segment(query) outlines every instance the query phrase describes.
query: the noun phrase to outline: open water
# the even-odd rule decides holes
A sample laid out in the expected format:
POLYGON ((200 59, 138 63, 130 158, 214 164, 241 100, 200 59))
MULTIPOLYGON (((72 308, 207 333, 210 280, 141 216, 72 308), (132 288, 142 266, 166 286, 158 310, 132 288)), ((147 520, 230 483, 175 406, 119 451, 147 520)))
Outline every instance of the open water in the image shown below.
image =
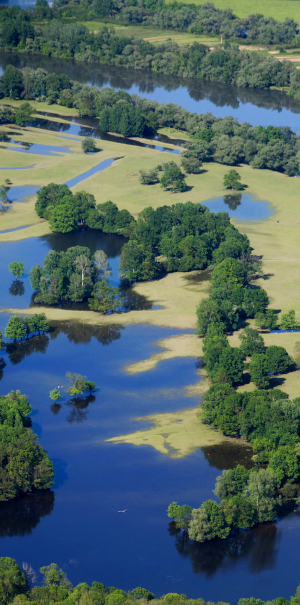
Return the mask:
MULTIPOLYGON (((246 449, 233 446, 198 449, 186 458, 178 459, 161 454, 151 447, 108 443, 105 439, 146 427, 145 421, 137 422, 132 418, 158 412, 169 412, 197 405, 199 398, 188 396, 185 387, 197 381, 196 367, 199 362, 191 357, 165 361, 149 372, 132 375, 125 373, 126 365, 146 358, 160 350, 157 340, 182 332, 174 329, 140 325, 123 327, 121 314, 119 323, 101 327, 61 322, 53 325, 50 333, 10 347, 4 355, 6 363, 0 385, 1 395, 17 388, 27 395, 33 407, 33 427, 55 464, 56 482, 52 490, 0 505, 0 551, 2 556, 11 556, 19 562, 28 561, 36 568, 54 562, 63 567, 73 583, 96 580, 128 590, 141 585, 159 595, 169 592, 177 592, 210 600, 234 603, 241 597, 251 596, 270 599, 280 596, 291 597, 300 581, 300 565, 297 557, 300 534, 300 514, 291 513, 276 524, 264 525, 255 530, 242 532, 229 540, 200 544, 189 543, 171 534, 166 513, 167 506, 172 500, 198 507, 202 501, 211 497, 217 475, 240 462, 251 466, 250 456, 246 449), (49 390, 65 384, 65 371, 81 372, 97 383, 97 391, 93 396, 78 404, 66 397, 57 406, 49 398, 49 390), (119 515, 117 510, 128 509, 127 514, 119 515)), ((65 61, 53 61, 46 58, 2 55, 0 61, 2 69, 9 62, 19 66, 45 67, 50 70, 69 73, 73 78, 100 86, 112 86, 165 102, 173 102, 176 89, 176 103, 199 113, 209 110, 216 115, 234 115, 255 124, 289 125, 299 132, 298 112, 300 106, 282 94, 268 91, 247 91, 143 74, 136 74, 103 66, 97 68, 65 61)), ((89 245, 92 251, 103 249, 108 255, 113 272, 112 281, 118 283, 117 265, 124 238, 85 231, 77 234, 49 236, 0 245, 1 286, 0 308, 23 308, 30 305, 32 295, 27 273, 33 264, 40 263, 50 249, 62 250, 72 245, 89 245), (16 285, 8 271, 9 262, 19 259, 25 262, 25 276, 16 285)), ((239 211, 255 201, 244 193, 240 199, 213 200, 207 204, 225 204, 231 212, 239 211)), ((0 313, 0 328, 4 331, 9 315, 0 313)), ((143 308, 143 304, 155 305, 155 301, 136 301, 137 308, 143 308)), ((251 215, 252 220, 263 217, 251 215)))

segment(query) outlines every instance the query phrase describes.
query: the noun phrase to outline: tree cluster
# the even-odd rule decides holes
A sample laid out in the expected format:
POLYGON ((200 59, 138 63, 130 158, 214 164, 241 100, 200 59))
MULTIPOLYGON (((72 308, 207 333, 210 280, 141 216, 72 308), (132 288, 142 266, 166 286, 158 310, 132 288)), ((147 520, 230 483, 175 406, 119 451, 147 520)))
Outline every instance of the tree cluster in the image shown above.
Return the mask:
POLYGON ((31 268, 29 275, 32 288, 36 292, 35 303, 57 304, 63 301, 80 302, 88 300, 91 309, 103 313, 113 312, 122 306, 122 298, 118 289, 110 286, 107 279, 110 273, 107 257, 101 250, 92 255, 89 248, 80 246, 70 247, 66 252, 50 251, 44 260, 42 268, 39 264, 31 268))
POLYGON ((53 466, 46 452, 38 443, 37 437, 31 430, 31 420, 27 417, 31 412, 31 408, 25 396, 18 391, 13 391, 6 396, 0 396, 0 455, 1 459, 0 470, 0 501, 6 501, 36 489, 45 489, 53 486, 53 466))
MULTIPOLYGON (((42 586, 32 586, 36 579, 36 574, 30 565, 24 563, 22 570, 13 558, 6 557, 0 557, 0 597, 2 605, 9 605, 14 602, 24 605, 36 605, 43 603, 54 605, 73 605, 78 603, 86 605, 130 605, 137 602, 141 604, 151 601, 152 605, 215 605, 212 601, 205 602, 202 598, 188 599, 185 594, 169 593, 164 595, 159 599, 151 592, 144 588, 139 587, 127 592, 114 587, 107 587, 102 583, 94 581, 91 586, 83 582, 73 588, 64 571, 55 563, 42 567, 40 571, 44 577, 42 586)), ((300 587, 298 587, 295 596, 289 601, 283 597, 270 601, 265 602, 260 599, 250 598, 242 598, 238 601, 238 605, 279 605, 298 605, 300 597, 300 587)), ((266 493, 266 499, 263 510, 258 512, 265 514, 272 491, 272 478, 266 478, 262 487, 255 484, 255 478, 253 478, 249 487, 251 491, 251 498, 255 499, 257 491, 264 489, 266 493)), ((239 497, 244 479, 242 472, 240 472, 241 480, 237 476, 224 478, 224 482, 230 482, 239 497)), ((216 531, 220 521, 214 511, 209 511, 210 516, 213 520, 215 527, 212 531, 216 531)), ((221 601, 217 605, 228 605, 221 601)))
POLYGON ((56 232, 65 233, 76 231, 83 227, 105 231, 103 232, 125 234, 129 226, 134 219, 126 209, 119 211, 116 205, 109 201, 105 203, 96 205, 94 196, 83 191, 73 194, 67 185, 57 185, 52 183, 41 188, 38 193, 35 209, 39 217, 49 220, 49 225, 52 231, 56 232))
POLYGON ((5 336, 15 341, 20 338, 21 342, 26 336, 27 340, 29 336, 38 333, 39 335, 49 331, 49 326, 47 318, 45 313, 36 313, 32 316, 28 316, 23 319, 15 315, 10 318, 5 330, 5 336))
POLYGON ((220 499, 220 503, 210 500, 206 501, 197 509, 192 509, 186 505, 180 507, 177 505, 180 510, 189 508, 189 518, 187 517, 185 527, 178 518, 175 503, 171 504, 168 509, 168 516, 174 518, 177 527, 188 531, 189 536, 193 541, 203 542, 217 538, 224 539, 228 537, 232 531, 250 528, 259 523, 275 521, 281 502, 281 498, 277 492, 280 483, 275 471, 271 469, 255 469, 248 471, 243 465, 238 465, 235 469, 224 471, 221 476, 217 478, 215 493, 220 499))
MULTIPOLYGON (((188 271, 207 268, 214 260, 218 261, 230 254, 237 257, 241 257, 249 269, 252 261, 246 259, 249 254, 249 241, 231 224, 227 213, 212 214, 207 207, 187 202, 173 205, 160 207, 155 210, 151 207, 146 208, 140 213, 136 222, 132 224, 130 232, 130 240, 123 247, 120 259, 120 274, 122 279, 128 283, 155 279, 161 272, 188 271)), ((242 259, 240 265, 243 274, 242 259)))
POLYGON ((164 190, 169 190, 173 193, 186 191, 188 188, 185 181, 185 175, 181 171, 179 166, 173 161, 161 164, 153 169, 150 169, 148 172, 140 170, 140 177, 139 179, 141 184, 148 185, 154 184, 160 182, 161 186, 164 190), (160 179, 158 177, 159 170, 163 172, 163 173, 160 179))
MULTIPOLYGON (((197 42, 187 45, 179 45, 174 41, 168 40, 157 45, 143 39, 116 35, 114 28, 105 26, 97 33, 90 32, 83 24, 74 22, 65 23, 61 20, 53 19, 41 27, 36 28, 26 38, 24 52, 66 58, 95 63, 103 62, 119 66, 128 67, 138 70, 149 69, 157 72, 192 78, 197 78, 234 84, 240 87, 251 88, 290 87, 290 94, 296 98, 300 97, 300 75, 295 65, 288 61, 281 62, 269 55, 263 55, 239 49, 238 45, 228 43, 211 51, 204 45, 197 42)), ((51 103, 59 101, 64 105, 78 107, 79 111, 83 108, 87 115, 95 115, 95 106, 92 101, 94 88, 90 91, 88 86, 83 86, 74 106, 73 101, 73 93, 74 85, 67 76, 54 76, 39 69, 39 80, 35 86, 36 77, 32 70, 26 68, 21 71, 8 65, 9 71, 0 79, 0 92, 2 96, 37 98, 46 92, 47 102, 51 103), (53 86, 53 80, 66 83, 63 87, 53 86)), ((135 108, 120 108, 114 112, 107 108, 105 124, 111 129, 110 116, 114 113, 114 122, 122 121, 125 133, 129 124, 132 129, 141 131, 146 117, 135 108)), ((7 50, 19 47, 18 40, 1 38, 1 47, 7 50)), ((286 31, 297 32, 297 28, 291 24, 292 20, 282 26, 286 31)), ((267 35, 263 27, 264 44, 267 35)), ((269 23, 269 33, 273 29, 269 23)), ((289 33, 286 38, 291 39, 289 33)))
MULTIPOLYGON (((239 124, 238 120, 231 117, 217 118, 209 114, 194 114, 172 103, 162 104, 120 91, 105 88, 101 90, 72 81, 66 75, 48 74, 42 69, 32 70, 28 68, 21 70, 8 65, 0 81, 0 94, 17 98, 34 98, 71 107, 76 107, 81 115, 99 116, 101 125, 105 130, 119 132, 125 136, 143 136, 155 133, 159 127, 169 127, 185 131, 193 138, 186 143, 186 148, 182 156, 182 166, 186 173, 201 173, 203 162, 213 161, 234 166, 242 162, 259 169, 266 169, 283 172, 289 176, 293 176, 299 173, 300 152, 300 138, 288 127, 253 127, 248 123, 239 124), (136 123, 143 126, 143 130, 136 131, 136 123), (114 122, 110 123, 110 116, 114 116, 114 122)), ((229 73, 228 60, 233 61, 236 67, 241 61, 246 74, 240 79, 227 80, 240 86, 259 88, 269 86, 291 86, 291 92, 297 96, 297 89, 300 97, 300 73, 291 63, 278 61, 256 53, 243 53, 238 51, 216 50, 204 56, 207 65, 205 74, 201 72, 203 77, 214 80, 226 79, 224 74, 229 73), (261 62, 261 56, 266 63, 265 67, 261 62), (296 70, 293 75, 291 69, 296 70)), ((16 112, 4 106, 0 111, 0 123, 15 122, 16 112)), ((170 63, 170 51, 166 52, 165 65, 170 63)), ((21 112, 25 122, 28 110, 21 112)))

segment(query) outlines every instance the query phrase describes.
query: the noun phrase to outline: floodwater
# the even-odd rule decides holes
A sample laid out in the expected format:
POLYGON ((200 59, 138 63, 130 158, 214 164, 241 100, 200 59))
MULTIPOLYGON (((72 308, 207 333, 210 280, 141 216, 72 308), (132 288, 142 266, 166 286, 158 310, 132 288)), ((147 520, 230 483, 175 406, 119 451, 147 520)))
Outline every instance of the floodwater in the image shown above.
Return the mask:
MULTIPOLYGON (((125 90, 131 94, 137 94, 142 97, 155 100, 161 103, 175 103, 192 112, 199 113, 209 112, 218 117, 234 116, 241 122, 250 122, 253 126, 257 125, 290 126, 298 135, 300 131, 300 124, 298 116, 300 112, 300 102, 279 91, 273 90, 246 89, 224 84, 193 79, 181 78, 165 74, 156 74, 152 72, 139 71, 102 64, 91 64, 43 56, 8 53, 0 52, 0 75, 8 63, 20 68, 27 66, 34 68, 43 68, 50 72, 65 73, 72 79, 101 88, 106 87, 125 90)), ((51 111, 51 105, 45 107, 51 111)))
POLYGON ((269 218, 275 213, 270 203, 260 200, 256 200, 253 195, 242 193, 235 193, 233 194, 228 194, 223 197, 215 198, 203 203, 208 207, 210 211, 215 213, 220 212, 227 212, 230 217, 240 221, 257 221, 269 218))
MULTIPOLYGON (((290 598, 300 581, 298 556, 300 533, 300 516, 298 512, 287 515, 276 524, 267 524, 251 531, 241 532, 227 540, 200 544, 192 543, 175 535, 165 512, 169 503, 175 501, 198 507, 202 501, 211 497, 216 478, 224 468, 233 468, 238 462, 251 466, 250 451, 233 445, 199 449, 183 459, 175 459, 161 454, 151 447, 109 443, 105 439, 146 427, 146 421, 136 422, 133 418, 160 412, 169 412, 197 405, 199 398, 187 396, 186 386, 198 382, 197 368, 200 361, 193 358, 177 358, 162 362, 153 370, 132 375, 125 372, 126 365, 145 359, 161 350, 156 343, 159 339, 183 333, 175 329, 143 325, 123 326, 121 313, 116 324, 100 326, 55 322, 50 333, 9 347, 4 356, 6 363, 0 385, 1 395, 17 388, 26 393, 33 408, 33 427, 54 463, 56 482, 52 490, 0 505, 1 555, 30 562, 35 569, 53 562, 63 567, 73 583, 96 580, 128 590, 142 585, 159 596, 170 591, 214 601, 237 602, 239 598, 249 596, 266 599, 282 596, 290 598), (82 401, 72 401, 66 396, 57 404, 52 404, 48 392, 55 387, 66 388, 66 371, 79 372, 96 382, 97 389, 94 395, 82 401), (125 515, 119 515, 117 510, 129 509, 125 515)), ((18 66, 30 65, 68 73, 75 79, 99 86, 112 86, 165 102, 173 102, 175 89, 177 103, 198 113, 210 110, 216 115, 232 115, 255 124, 290 125, 293 130, 299 131, 297 116, 300 105, 276 91, 247 91, 219 85, 211 85, 99 66, 91 66, 43 58, 1 54, 0 63, 3 69, 8 61, 18 66)), ((1 289, 0 304, 2 308, 24 308, 31 304, 31 290, 28 275, 31 265, 42 262, 49 249, 64 250, 73 245, 88 245, 92 252, 102 248, 108 255, 112 270, 112 283, 118 284, 118 259, 125 239, 92 231, 73 233, 0 244, 1 289), (17 283, 8 272, 8 263, 20 259, 25 263, 25 274, 17 283)), ((256 200, 244 193, 206 202, 211 210, 216 205, 239 219, 239 212, 253 208, 256 200)), ((4 332, 9 315, 0 313, 0 329, 4 332)), ((136 297, 136 306, 155 305, 155 301, 141 301, 136 297)), ((68 123, 64 130, 73 135, 80 134, 70 129, 68 123)), ((79 128, 90 131, 90 125, 86 124, 79 128)))

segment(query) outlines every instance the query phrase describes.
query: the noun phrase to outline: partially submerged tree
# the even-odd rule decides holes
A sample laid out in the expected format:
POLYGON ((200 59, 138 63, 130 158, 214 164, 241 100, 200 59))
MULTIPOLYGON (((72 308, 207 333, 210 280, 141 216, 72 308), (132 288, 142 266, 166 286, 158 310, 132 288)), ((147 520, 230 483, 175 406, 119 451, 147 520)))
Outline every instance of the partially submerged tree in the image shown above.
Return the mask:
POLYGON ((66 376, 70 383, 70 385, 65 391, 71 395, 75 397, 78 395, 84 396, 82 395, 86 392, 90 393, 95 389, 96 385, 94 382, 86 380, 86 377, 76 373, 66 372, 66 376))
POLYGON ((24 272, 24 264, 21 262, 13 262, 9 264, 9 271, 13 274, 11 275, 15 276, 17 280, 17 278, 23 276, 24 272))

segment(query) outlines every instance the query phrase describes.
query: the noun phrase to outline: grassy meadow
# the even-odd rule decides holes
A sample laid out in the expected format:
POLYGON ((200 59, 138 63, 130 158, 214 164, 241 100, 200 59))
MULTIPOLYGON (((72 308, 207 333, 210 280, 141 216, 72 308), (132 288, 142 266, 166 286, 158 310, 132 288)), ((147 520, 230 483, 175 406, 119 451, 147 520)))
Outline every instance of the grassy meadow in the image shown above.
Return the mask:
MULTIPOLYGON (((250 3, 245 0, 240 1, 238 0, 214 0, 214 5, 218 8, 224 10, 230 8, 236 16, 242 18, 246 17, 250 14, 262 14, 266 17, 272 17, 277 20, 283 21, 287 18, 293 18, 298 23, 300 23, 300 3, 296 0, 252 0, 250 3)), ((185 0, 185 3, 203 4, 200 0, 185 0)))
POLYGON ((208 46, 215 44, 219 41, 219 37, 193 35, 187 32, 175 32, 172 30, 168 30, 152 27, 148 27, 140 25, 118 25, 116 20, 114 24, 109 24, 99 21, 89 21, 81 23, 84 25, 92 32, 96 33, 104 26, 110 27, 113 26, 117 35, 122 36, 138 38, 142 38, 155 44, 166 40, 171 39, 175 41, 179 44, 191 44, 196 41, 197 41, 208 46))

